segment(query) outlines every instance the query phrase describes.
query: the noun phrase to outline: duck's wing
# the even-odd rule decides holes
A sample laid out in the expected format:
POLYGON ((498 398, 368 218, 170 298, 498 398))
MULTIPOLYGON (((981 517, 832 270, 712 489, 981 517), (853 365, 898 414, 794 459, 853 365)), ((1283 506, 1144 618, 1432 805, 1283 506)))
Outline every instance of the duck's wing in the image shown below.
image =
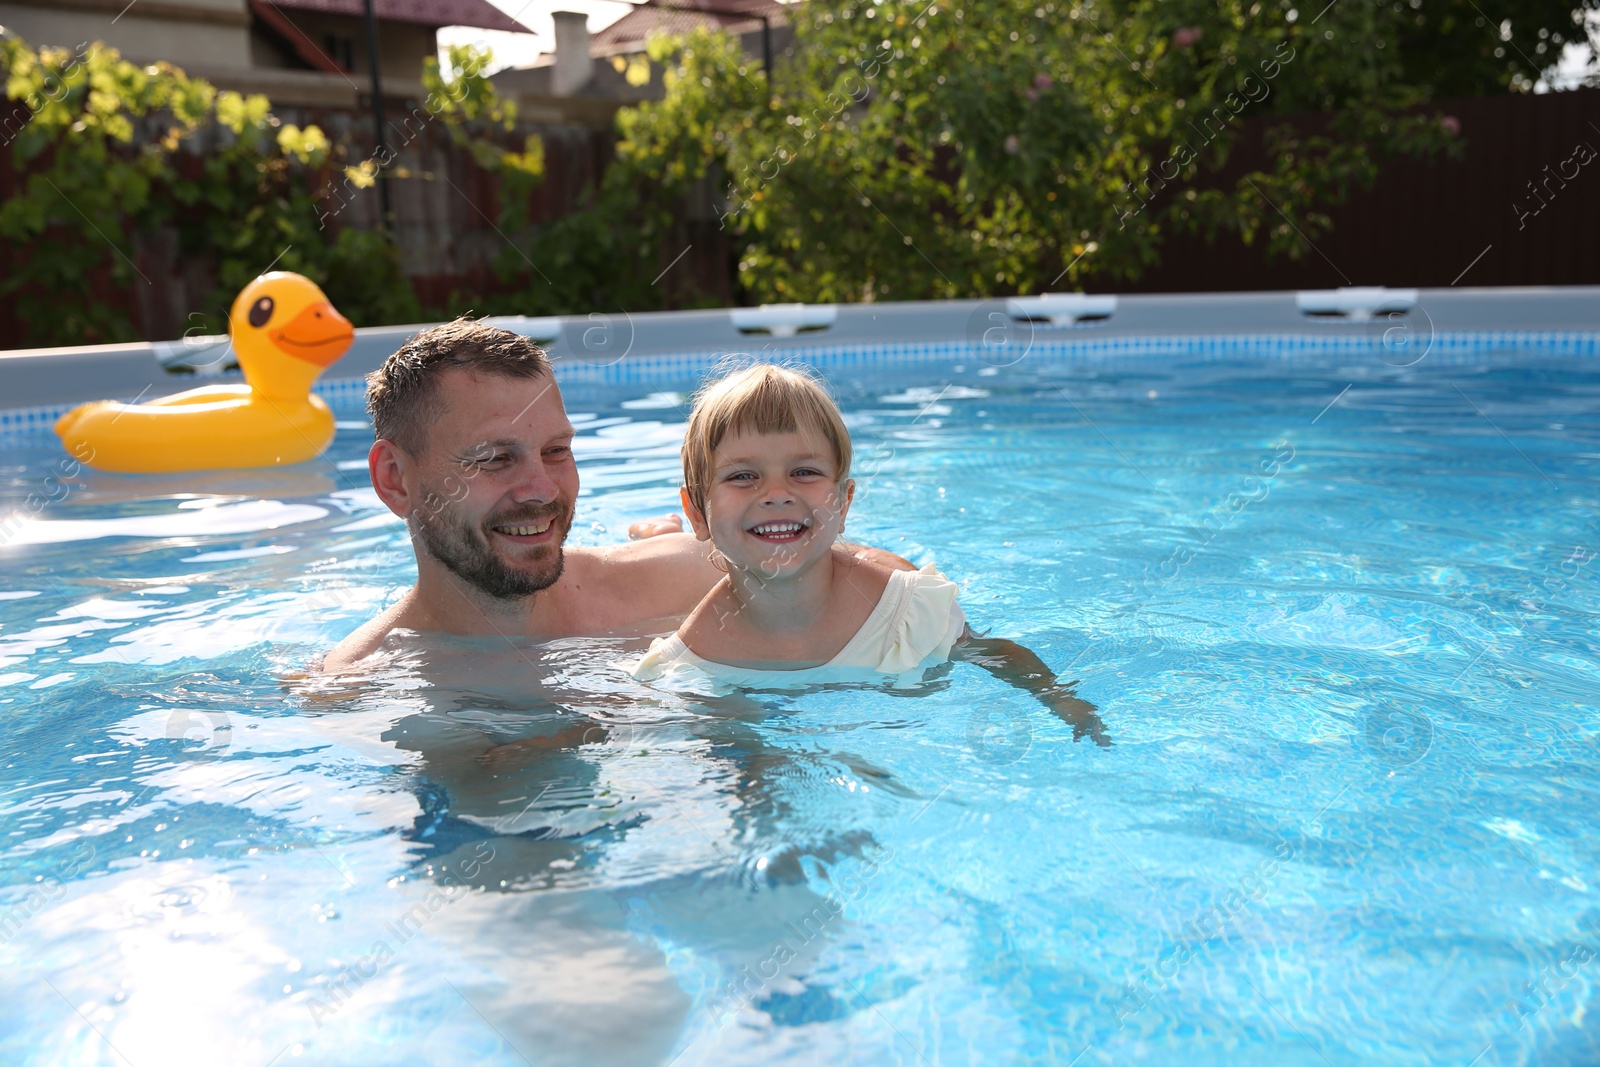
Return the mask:
POLYGON ((147 401, 144 406, 156 407, 201 404, 229 400, 248 400, 251 395, 251 387, 244 384, 206 386, 147 401))
POLYGON ((332 439, 334 426, 324 404, 264 404, 239 396, 212 398, 191 396, 174 403, 134 405, 101 402, 76 408, 57 423, 56 429, 68 451, 100 470, 130 473, 156 473, 206 469, 266 467, 298 462, 317 456, 332 439))

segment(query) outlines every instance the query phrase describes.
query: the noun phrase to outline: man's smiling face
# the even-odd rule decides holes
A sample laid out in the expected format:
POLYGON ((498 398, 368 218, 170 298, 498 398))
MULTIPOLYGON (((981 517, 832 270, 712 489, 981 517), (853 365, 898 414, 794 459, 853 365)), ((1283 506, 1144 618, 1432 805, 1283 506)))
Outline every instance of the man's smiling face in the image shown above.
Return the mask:
POLYGON ((579 481, 570 443, 574 435, 554 380, 548 376, 520 378, 450 369, 441 373, 435 387, 442 414, 426 431, 426 448, 414 459, 415 503, 408 519, 426 551, 458 576, 487 595, 502 599, 523 598, 553 585, 563 572, 563 544, 572 524, 579 481))

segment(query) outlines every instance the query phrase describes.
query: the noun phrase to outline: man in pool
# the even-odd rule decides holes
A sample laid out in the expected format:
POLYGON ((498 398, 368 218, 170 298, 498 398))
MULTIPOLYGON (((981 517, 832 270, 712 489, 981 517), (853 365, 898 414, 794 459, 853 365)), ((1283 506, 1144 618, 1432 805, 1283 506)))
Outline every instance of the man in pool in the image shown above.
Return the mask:
MULTIPOLYGON (((579 479, 571 446, 574 435, 548 360, 539 346, 513 333, 463 319, 420 332, 368 377, 368 404, 377 438, 368 455, 372 485, 385 505, 408 523, 417 562, 418 582, 394 605, 341 641, 323 660, 323 671, 345 671, 380 650, 396 629, 546 639, 570 636, 662 632, 673 629, 723 575, 709 560, 708 543, 676 531, 673 520, 651 520, 634 526, 643 539, 605 548, 562 548, 574 518, 579 479)), ((890 566, 911 568, 899 555, 868 548, 861 554, 890 566)))

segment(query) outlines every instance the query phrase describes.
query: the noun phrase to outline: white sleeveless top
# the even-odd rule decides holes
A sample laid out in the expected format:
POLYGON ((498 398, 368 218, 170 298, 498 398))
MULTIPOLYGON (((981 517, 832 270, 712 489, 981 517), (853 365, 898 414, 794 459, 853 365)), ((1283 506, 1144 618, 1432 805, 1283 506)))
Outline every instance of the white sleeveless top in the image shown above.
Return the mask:
POLYGON ((877 605, 850 641, 827 663, 814 667, 789 670, 770 670, 739 667, 706 660, 692 652, 677 633, 655 640, 649 650, 639 661, 621 664, 638 680, 649 681, 680 674, 708 676, 712 681, 727 686, 761 688, 829 682, 882 680, 881 675, 919 675, 923 669, 944 661, 965 629, 965 616, 957 602, 958 587, 930 564, 919 571, 894 570, 877 605))

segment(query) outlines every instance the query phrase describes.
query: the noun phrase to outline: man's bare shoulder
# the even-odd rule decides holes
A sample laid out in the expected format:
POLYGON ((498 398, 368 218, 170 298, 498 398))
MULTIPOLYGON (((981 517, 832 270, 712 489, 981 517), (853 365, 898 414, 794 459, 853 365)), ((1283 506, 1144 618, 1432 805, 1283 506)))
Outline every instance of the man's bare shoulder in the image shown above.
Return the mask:
POLYGON ((339 673, 350 670, 378 650, 393 631, 403 625, 411 595, 408 593, 404 598, 347 636, 325 655, 319 668, 322 673, 339 673))

